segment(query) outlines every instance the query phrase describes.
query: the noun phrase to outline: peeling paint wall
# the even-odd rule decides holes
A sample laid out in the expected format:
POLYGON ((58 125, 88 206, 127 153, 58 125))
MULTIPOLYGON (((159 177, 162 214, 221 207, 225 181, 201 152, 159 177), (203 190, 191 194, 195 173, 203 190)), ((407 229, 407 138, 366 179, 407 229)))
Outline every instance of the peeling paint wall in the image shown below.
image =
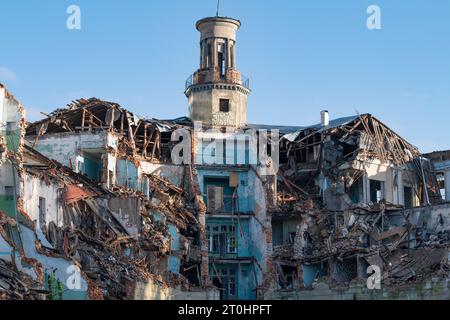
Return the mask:
MULTIPOLYGON (((70 283, 69 279, 74 274, 70 267, 74 265, 70 261, 60 258, 49 257, 38 253, 35 246, 36 237, 32 230, 22 225, 20 227, 24 248, 24 252, 27 258, 37 259, 42 265, 46 273, 54 272, 56 278, 60 280, 66 290, 63 295, 63 299, 73 300, 78 299, 87 299, 87 293, 88 285, 84 278, 80 274, 80 288, 75 290, 68 289, 66 284, 70 283)), ((42 243, 47 247, 51 248, 50 243, 42 243)))
POLYGON ((439 205, 435 205, 431 207, 422 207, 414 208, 409 210, 405 210, 405 214, 409 214, 409 222, 415 226, 424 227, 428 230, 434 233, 445 232, 450 232, 450 203, 446 203, 439 205))
MULTIPOLYGON (((352 167, 358 170, 362 170, 366 172, 363 178, 363 198, 360 199, 366 203, 370 203, 370 189, 369 180, 384 181, 384 197, 387 202, 397 205, 405 205, 404 194, 404 187, 412 187, 417 186, 418 182, 416 174, 411 171, 401 167, 394 167, 393 165, 382 163, 379 160, 375 159, 369 164, 361 158, 360 161, 353 162, 352 167)), ((419 205, 419 198, 415 195, 413 199, 413 205, 419 205)))
POLYGON ((59 227, 63 227, 63 222, 62 195, 62 190, 58 185, 50 183, 48 186, 46 182, 35 177, 26 174, 24 177, 24 188, 23 192, 24 210, 32 220, 37 222, 36 227, 41 228, 39 216, 40 210, 45 210, 45 221, 47 227, 50 222, 54 222, 59 227), (43 198, 45 203, 45 208, 40 208, 40 198, 43 198))
POLYGON ((252 242, 251 252, 257 262, 258 266, 255 268, 257 276, 258 283, 262 283, 264 275, 267 270, 266 262, 269 258, 271 254, 272 231, 271 226, 271 220, 267 217, 266 198, 265 189, 263 183, 252 170, 249 174, 249 184, 254 196, 254 211, 255 215, 250 222, 250 231, 252 242), (270 240, 267 239, 269 235, 270 240), (268 244, 269 240, 271 244, 268 244))
POLYGON ((183 177, 185 169, 184 166, 177 165, 161 164, 152 163, 147 161, 142 161, 140 166, 141 174, 145 174, 149 175, 154 174, 158 176, 166 179, 173 184, 179 187, 182 187, 183 181, 183 177))
POLYGON ((23 107, 4 87, 0 85, 0 139, 6 143, 6 146, 2 146, 3 152, 1 152, 0 163, 0 210, 5 212, 11 217, 15 217, 15 212, 14 193, 18 194, 19 190, 19 178, 16 170, 12 165, 10 160, 6 160, 6 153, 12 154, 19 150, 21 142, 21 126, 24 120, 24 111, 23 107))
POLYGON ((206 195, 207 191, 207 187, 205 183, 205 178, 224 178, 229 179, 231 172, 235 172, 238 174, 239 186, 237 190, 238 192, 238 208, 241 213, 250 213, 254 211, 256 203, 255 198, 255 194, 253 189, 254 185, 251 180, 253 173, 247 170, 241 170, 231 167, 228 169, 216 169, 218 170, 210 169, 198 168, 198 178, 199 184, 203 194, 205 203, 207 203, 206 195))
MULTIPOLYGON (((77 156, 83 156, 81 150, 85 149, 98 152, 105 149, 111 139, 106 131, 99 131, 97 132, 55 133, 43 135, 39 137, 35 146, 35 149, 47 157, 55 160, 68 167, 72 167, 76 172, 76 163, 77 156)), ((26 139, 33 144, 36 138, 35 136, 30 136, 26 139)))
POLYGON ((181 263, 180 252, 182 250, 181 243, 181 236, 178 229, 174 226, 174 225, 170 224, 168 226, 168 230, 171 237, 171 255, 169 256, 168 263, 168 270, 174 273, 179 274, 180 272, 181 263))
POLYGON ((6 213, 11 217, 15 217, 15 205, 13 193, 14 188, 14 184, 16 181, 16 186, 15 191, 17 195, 20 189, 18 184, 19 178, 16 170, 9 161, 0 165, 0 210, 6 213))

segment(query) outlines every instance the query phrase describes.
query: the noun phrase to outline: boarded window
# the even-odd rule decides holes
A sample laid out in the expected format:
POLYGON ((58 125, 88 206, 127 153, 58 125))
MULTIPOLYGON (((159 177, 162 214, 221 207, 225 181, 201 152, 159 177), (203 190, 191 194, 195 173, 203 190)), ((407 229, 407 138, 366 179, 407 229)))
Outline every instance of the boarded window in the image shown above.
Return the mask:
POLYGON ((208 206, 208 210, 211 212, 215 212, 220 211, 223 207, 223 189, 222 187, 212 186, 208 186, 207 191, 208 206))
POLYGON ((230 175, 229 182, 229 186, 233 188, 237 188, 239 185, 239 176, 237 172, 231 172, 230 175))

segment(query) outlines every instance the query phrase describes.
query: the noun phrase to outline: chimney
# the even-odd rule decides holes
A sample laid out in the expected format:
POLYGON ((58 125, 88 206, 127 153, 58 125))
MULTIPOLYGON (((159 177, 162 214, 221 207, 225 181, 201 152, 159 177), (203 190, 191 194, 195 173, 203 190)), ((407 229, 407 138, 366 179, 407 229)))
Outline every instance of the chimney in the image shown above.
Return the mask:
POLYGON ((324 126, 324 127, 329 125, 329 112, 327 110, 323 110, 322 112, 321 110, 321 125, 324 126))

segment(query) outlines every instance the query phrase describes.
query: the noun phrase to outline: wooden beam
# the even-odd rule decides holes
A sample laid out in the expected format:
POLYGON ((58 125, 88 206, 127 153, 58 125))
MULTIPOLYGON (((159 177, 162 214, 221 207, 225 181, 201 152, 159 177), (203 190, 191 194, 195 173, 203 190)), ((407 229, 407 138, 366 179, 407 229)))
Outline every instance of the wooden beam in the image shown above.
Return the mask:
POLYGON ((84 107, 82 113, 82 118, 81 131, 84 131, 85 129, 85 120, 86 110, 84 107))

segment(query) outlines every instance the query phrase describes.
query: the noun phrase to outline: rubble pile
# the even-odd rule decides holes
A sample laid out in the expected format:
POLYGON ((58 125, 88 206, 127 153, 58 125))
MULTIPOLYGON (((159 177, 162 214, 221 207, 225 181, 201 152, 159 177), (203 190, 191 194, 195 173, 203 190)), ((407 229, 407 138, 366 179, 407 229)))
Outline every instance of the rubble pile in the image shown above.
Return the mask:
POLYGON ((286 278, 295 266, 298 287, 311 286, 302 282, 302 268, 310 266, 323 270, 317 274, 332 287, 344 288, 355 278, 364 277, 366 268, 371 265, 379 266, 382 271, 382 283, 388 287, 413 282, 419 282, 431 276, 448 277, 449 231, 441 220, 441 228, 427 224, 426 220, 433 217, 428 213, 409 209, 415 206, 412 202, 408 208, 403 204, 389 202, 383 193, 388 186, 365 178, 370 173, 380 179, 380 165, 386 163, 386 172, 392 172, 395 181, 392 187, 395 191, 399 184, 407 183, 411 185, 411 198, 417 198, 416 202, 427 206, 442 204, 432 164, 421 156, 418 150, 400 137, 371 115, 360 115, 332 121, 327 126, 319 125, 301 129, 297 133, 286 135, 282 140, 280 171, 278 177, 278 202, 271 210, 272 218, 277 221, 296 222, 295 236, 282 245, 274 245, 272 257, 276 266, 275 270, 281 288, 286 288, 286 278), (379 186, 379 191, 365 194, 369 183, 374 190, 379 186))

